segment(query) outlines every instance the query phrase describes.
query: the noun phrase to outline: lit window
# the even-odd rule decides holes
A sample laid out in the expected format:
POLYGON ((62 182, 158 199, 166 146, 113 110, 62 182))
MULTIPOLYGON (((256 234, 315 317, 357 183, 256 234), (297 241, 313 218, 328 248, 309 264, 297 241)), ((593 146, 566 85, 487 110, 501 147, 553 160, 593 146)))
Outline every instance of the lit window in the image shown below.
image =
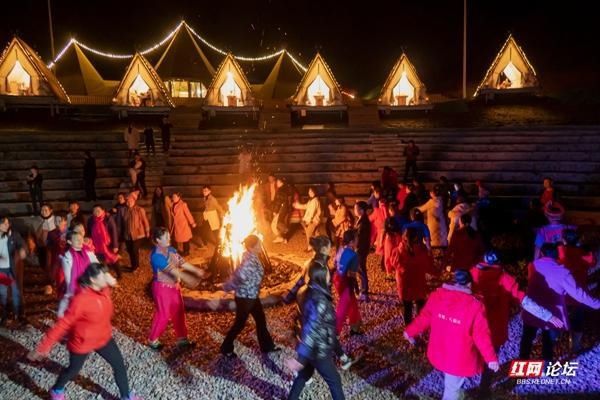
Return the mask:
POLYGON ((307 90, 307 105, 322 106, 329 104, 330 100, 330 89, 319 74, 315 79, 309 86, 307 90))
POLYGON ((171 82, 170 80, 171 96, 174 97, 185 98, 189 97, 189 93, 188 82, 186 81, 176 80, 172 80, 171 82))
POLYGON ((205 86, 200 82, 192 82, 194 81, 190 82, 190 89, 191 97, 200 98, 204 98, 206 95, 207 90, 205 86))
POLYGON ((241 96, 241 90, 234 80, 232 72, 227 72, 227 76, 223 84, 220 89, 221 101, 225 106, 232 107, 243 105, 243 102, 241 96))
POLYGON ((152 106, 152 93, 149 86, 144 80, 139 73, 138 73, 135 79, 129 89, 129 99, 128 104, 135 106, 152 106))
POLYGON ((396 86, 392 89, 393 98, 392 103, 393 105, 404 106, 410 105, 414 98, 415 90, 414 86, 408 81, 407 75, 405 71, 402 71, 401 77, 396 86))
POLYGON ((505 75, 508 79, 510 84, 506 87, 515 88, 522 88, 522 74, 510 60, 509 62, 503 71, 505 75))
POLYGON ((10 72, 7 77, 7 93, 14 95, 26 95, 30 94, 31 86, 31 77, 26 71, 23 67, 21 63, 17 60, 14 66, 10 72))

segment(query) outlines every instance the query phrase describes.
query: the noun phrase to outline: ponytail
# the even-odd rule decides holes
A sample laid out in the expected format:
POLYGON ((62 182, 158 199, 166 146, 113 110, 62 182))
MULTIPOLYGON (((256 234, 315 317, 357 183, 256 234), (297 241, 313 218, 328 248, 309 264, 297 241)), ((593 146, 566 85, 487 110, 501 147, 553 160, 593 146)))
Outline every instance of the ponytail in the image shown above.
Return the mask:
POLYGON ((108 268, 103 264, 99 263, 91 263, 82 274, 78 279, 78 283, 80 287, 87 287, 91 286, 91 279, 96 277, 103 273, 108 272, 108 268))

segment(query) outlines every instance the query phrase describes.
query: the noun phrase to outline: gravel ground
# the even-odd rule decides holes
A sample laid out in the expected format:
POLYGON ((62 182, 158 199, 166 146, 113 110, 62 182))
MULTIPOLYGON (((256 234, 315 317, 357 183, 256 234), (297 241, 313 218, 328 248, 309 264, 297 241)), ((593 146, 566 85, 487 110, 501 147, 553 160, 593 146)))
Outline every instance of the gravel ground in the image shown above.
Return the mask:
MULTIPOLYGON (((233 313, 213 313, 187 312, 191 338, 199 343, 193 351, 179 354, 173 350, 174 338, 172 330, 168 330, 163 339, 166 347, 158 354, 145 347, 146 335, 151 322, 153 305, 147 288, 152 276, 148 263, 148 250, 144 250, 144 266, 134 273, 125 273, 113 295, 116 311, 114 319, 114 335, 125 357, 132 388, 145 399, 285 399, 293 379, 283 364, 285 359, 294 355, 294 342, 291 331, 293 307, 284 305, 265 310, 269 328, 276 342, 284 348, 281 353, 264 356, 259 352, 253 323, 249 323, 235 343, 238 360, 226 361, 219 356, 219 346, 233 319, 233 313)), ((424 354, 424 341, 411 349, 402 338, 403 325, 399 304, 396 298, 393 283, 384 280, 376 256, 370 256, 370 284, 374 292, 369 303, 361 303, 361 311, 364 321, 364 335, 351 337, 344 331, 341 344, 351 353, 363 352, 365 357, 348 372, 341 371, 344 390, 348 399, 440 398, 442 389, 442 375, 431 368, 424 354)), ((56 301, 42 292, 41 275, 37 269, 29 268, 27 273, 26 296, 30 325, 20 329, 0 329, 0 399, 45 399, 57 375, 66 364, 68 355, 64 345, 56 345, 48 360, 41 363, 30 363, 24 358, 27 351, 33 348, 55 317, 56 301)), ((597 313, 588 322, 585 341, 588 351, 574 360, 579 362, 578 375, 567 385, 514 385, 514 381, 504 378, 506 373, 498 374, 492 398, 505 399, 556 395, 567 399, 580 398, 580 393, 600 393, 600 371, 597 366, 600 355, 600 346, 595 345, 600 335, 597 313)), ((67 386, 69 399, 114 399, 118 392, 109 366, 98 356, 92 354, 78 378, 67 386)), ((520 318, 515 317, 511 324, 510 340, 501 350, 501 362, 516 357, 521 328, 520 318)), ((304 391, 303 399, 330 399, 327 387, 318 376, 304 391)), ((299 233, 288 244, 270 245, 272 251, 291 252, 308 257, 302 250, 305 242, 299 233)), ((566 354, 567 340, 560 341, 560 354, 566 354)), ((471 390, 478 382, 475 378, 467 383, 471 390)))

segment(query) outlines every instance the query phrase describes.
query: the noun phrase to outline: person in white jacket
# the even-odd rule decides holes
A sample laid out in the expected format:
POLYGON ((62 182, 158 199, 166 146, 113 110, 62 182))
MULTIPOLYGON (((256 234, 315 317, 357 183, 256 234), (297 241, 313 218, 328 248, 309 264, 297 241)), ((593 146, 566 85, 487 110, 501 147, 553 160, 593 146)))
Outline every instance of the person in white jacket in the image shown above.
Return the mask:
POLYGON ((450 222, 449 226, 448 239, 448 243, 449 243, 454 232, 459 226, 460 217, 465 214, 471 214, 471 218, 472 217, 470 226, 477 231, 477 222, 475 216, 475 207, 467 202, 465 198, 460 195, 457 199, 457 203, 448 213, 448 217, 450 222))
POLYGON ((62 258, 62 267, 65 279, 66 291, 59 303, 58 310, 58 318, 63 317, 71 299, 76 293, 79 287, 77 280, 90 264, 99 262, 94 252, 84 245, 84 239, 81 233, 74 231, 67 232, 67 240, 68 248, 62 258))
POLYGON ((314 187, 309 187, 308 192, 309 199, 307 203, 303 204, 297 202, 293 204, 294 208, 305 211, 302 220, 302 224, 305 230, 307 245, 306 253, 312 251, 310 244, 310 238, 318 234, 318 230, 321 220, 322 212, 319 200, 316 196, 316 191, 314 187))

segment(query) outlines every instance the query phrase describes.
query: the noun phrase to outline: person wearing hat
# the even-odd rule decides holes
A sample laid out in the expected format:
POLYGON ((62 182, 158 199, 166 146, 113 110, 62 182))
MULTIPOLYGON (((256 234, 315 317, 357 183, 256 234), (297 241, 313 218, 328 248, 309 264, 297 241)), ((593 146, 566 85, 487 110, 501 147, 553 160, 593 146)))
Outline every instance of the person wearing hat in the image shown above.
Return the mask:
POLYGON ((241 263, 235 270, 229 281, 225 282, 222 286, 224 291, 235 291, 236 312, 234 324, 227 334, 221 346, 221 353, 228 358, 233 358, 237 356, 234 351, 234 341, 245 326, 248 316, 252 315, 256 325, 256 330, 261 351, 265 353, 281 350, 275 345, 267 328, 265 316, 259 295, 261 285, 264 275, 264 269, 259 257, 262 250, 262 245, 259 238, 254 235, 250 235, 243 241, 246 250, 243 254, 241 263))
MULTIPOLYGON (((562 330, 566 330, 570 328, 567 312, 566 300, 569 295, 574 301, 595 309, 600 309, 600 298, 592 297, 576 280, 569 269, 558 262, 559 253, 555 243, 544 243, 541 247, 541 257, 529 264, 528 271, 528 279, 527 296, 559 317, 563 323, 562 330)), ((534 341, 537 335, 538 330, 542 329, 542 358, 547 361, 553 361, 553 347, 561 332, 558 328, 536 316, 525 309, 522 314, 523 322, 523 334, 521 340, 519 358, 525 360, 529 359, 534 341)))
MULTIPOLYGON (((506 272, 499 263, 499 259, 495 250, 488 250, 483 257, 483 261, 478 263, 470 269, 473 280, 472 290, 481 297, 486 308, 494 349, 498 352, 500 347, 508 340, 508 328, 512 303, 517 303, 525 310, 556 328, 560 328, 564 325, 559 318, 552 315, 551 311, 539 305, 521 290, 515 278, 506 272)), ((487 367, 482 374, 480 387, 483 394, 488 392, 491 385, 492 373, 487 367)))
POLYGON ((534 259, 539 259, 541 254, 540 252, 541 246, 545 243, 562 243, 563 233, 566 229, 575 229, 575 226, 563 224, 561 221, 564 215, 565 211, 564 207, 560 203, 554 202, 548 202, 544 207, 544 213, 548 221, 548 224, 538 229, 535 239, 535 246, 534 259))
POLYGON ((429 360, 434 367, 444 373, 444 389, 443 400, 450 400, 462 398, 462 387, 467 378, 474 376, 482 372, 485 364, 496 373, 499 369, 498 357, 494 348, 486 314, 484 303, 471 292, 472 277, 469 271, 460 269, 454 272, 454 281, 443 285, 431 294, 422 311, 412 323, 406 327, 404 336, 411 344, 415 343, 415 338, 429 329, 430 333, 427 354, 429 360))
MULTIPOLYGON (((559 245, 558 249, 559 255, 559 262, 565 266, 572 274, 574 279, 582 288, 588 288, 589 273, 591 268, 596 265, 597 260, 592 251, 586 246, 579 243, 579 237, 576 230, 568 229, 563 232, 563 241, 559 245)), ((585 306, 568 297, 567 304, 571 326, 571 350, 575 353, 581 352, 581 341, 583 334, 583 322, 585 318, 585 306)))

